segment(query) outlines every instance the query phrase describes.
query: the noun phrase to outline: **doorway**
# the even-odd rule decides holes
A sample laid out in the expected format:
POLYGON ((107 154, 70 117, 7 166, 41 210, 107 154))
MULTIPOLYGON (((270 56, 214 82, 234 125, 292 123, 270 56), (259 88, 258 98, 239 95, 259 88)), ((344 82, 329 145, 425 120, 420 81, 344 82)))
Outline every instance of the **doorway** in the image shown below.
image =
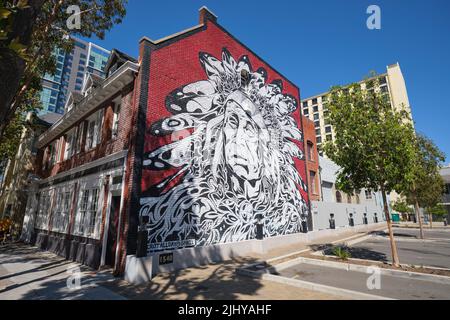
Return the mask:
POLYGON ((121 197, 119 196, 112 196, 111 201, 110 214, 108 232, 106 248, 105 264, 114 268, 116 252, 117 244, 118 226, 121 197))

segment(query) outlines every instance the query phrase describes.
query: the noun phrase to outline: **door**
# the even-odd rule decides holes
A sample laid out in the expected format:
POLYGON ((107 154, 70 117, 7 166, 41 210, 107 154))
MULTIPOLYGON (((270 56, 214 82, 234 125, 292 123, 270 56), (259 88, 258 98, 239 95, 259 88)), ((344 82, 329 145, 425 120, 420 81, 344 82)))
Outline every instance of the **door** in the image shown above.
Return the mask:
POLYGON ((109 223, 106 251, 105 264, 109 266, 114 267, 116 251, 117 243, 118 226, 119 216, 121 197, 119 196, 113 196, 111 200, 110 216, 109 223))

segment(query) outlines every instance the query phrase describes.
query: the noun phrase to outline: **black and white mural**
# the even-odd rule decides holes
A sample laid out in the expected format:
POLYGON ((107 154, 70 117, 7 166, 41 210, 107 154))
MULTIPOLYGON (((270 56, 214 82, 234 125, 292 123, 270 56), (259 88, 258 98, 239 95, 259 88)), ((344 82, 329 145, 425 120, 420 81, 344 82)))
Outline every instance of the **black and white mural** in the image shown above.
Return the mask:
POLYGON ((148 231, 148 252, 192 246, 199 246, 240 241, 256 238, 256 223, 262 223, 265 237, 290 234, 300 232, 307 215, 307 202, 300 189, 306 190, 306 185, 294 164, 294 158, 303 159, 304 155, 296 142, 301 142, 303 137, 292 114, 299 106, 296 98, 283 92, 282 80, 277 80, 267 83, 267 73, 265 69, 253 70, 248 56, 235 60, 225 47, 220 58, 203 52, 199 54, 200 63, 208 79, 186 84, 166 97, 166 107, 173 116, 154 122, 149 129, 153 137, 171 137, 171 142, 145 154, 143 165, 144 170, 162 171, 171 170, 175 173, 142 193, 140 215, 148 231))

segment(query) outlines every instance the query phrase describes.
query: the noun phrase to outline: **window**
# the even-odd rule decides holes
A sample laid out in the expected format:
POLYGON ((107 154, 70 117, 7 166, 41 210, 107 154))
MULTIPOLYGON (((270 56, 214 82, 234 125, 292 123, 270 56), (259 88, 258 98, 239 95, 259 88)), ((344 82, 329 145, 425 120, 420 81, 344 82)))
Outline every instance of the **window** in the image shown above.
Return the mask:
POLYGON ((66 141, 65 146, 64 160, 68 160, 72 156, 73 148, 73 138, 74 134, 72 133, 70 133, 65 136, 66 141))
POLYGON ((85 232, 85 218, 86 218, 89 201, 89 190, 84 190, 82 195, 80 208, 79 212, 79 216, 77 229, 77 233, 80 234, 84 234, 85 232))
POLYGON ((317 194, 317 190, 316 177, 316 173, 314 171, 310 171, 310 189, 313 194, 317 194))
POLYGON ((340 192, 338 191, 336 191, 336 202, 338 203, 342 203, 342 196, 340 192))
POLYGON ((314 120, 319 120, 319 115, 320 114, 316 113, 314 115, 314 120))
POLYGON ((87 151, 95 147, 99 144, 101 143, 101 134, 103 122, 103 110, 100 110, 92 116, 91 117, 88 121, 87 128, 86 141, 85 150, 87 151))
POLYGON ((120 116, 121 105, 119 104, 117 104, 114 109, 113 127, 112 128, 112 137, 115 138, 118 136, 118 132, 120 116))
POLYGON ((450 194, 450 184, 445 184, 444 194, 445 193, 446 194, 450 194))
POLYGON ((319 144, 323 141, 322 140, 320 136, 318 137, 316 137, 316 143, 319 144))
POLYGON ((77 234, 81 236, 90 237, 94 238, 98 236, 101 222, 101 214, 99 214, 99 195, 100 193, 99 188, 95 187, 94 188, 88 189, 83 190, 82 196, 80 202, 79 210, 77 216, 76 226, 77 234))
POLYGON ((303 111, 304 115, 309 115, 309 109, 307 108, 306 107, 303 111))
POLYGON ((307 108, 308 107, 308 103, 309 102, 305 101, 303 103, 303 108, 307 108))
POLYGON ((320 128, 316 128, 315 130, 316 136, 320 136, 321 134, 321 129, 320 128))
POLYGON ((325 128, 325 132, 327 133, 331 133, 331 131, 332 131, 330 126, 326 127, 325 128))
POLYGON ((89 212, 88 235, 94 235, 97 218, 98 203, 98 199, 99 191, 97 188, 91 190, 91 196, 89 208, 89 212))
POLYGON ((314 122, 315 128, 321 127, 320 126, 320 121, 316 121, 314 122))
POLYGON ((52 231, 54 231, 58 232, 60 227, 61 214, 62 208, 63 194, 58 190, 56 194, 56 202, 54 206, 54 209, 52 221, 52 231))
POLYGON ((318 112, 318 106, 317 105, 313 107, 313 112, 318 112))
POLYGON ((326 141, 332 141, 332 136, 333 135, 330 134, 326 135, 326 141))
POLYGON ((69 220, 70 210, 71 196, 71 192, 66 191, 62 190, 58 190, 57 195, 57 200, 55 204, 55 211, 53 217, 53 231, 63 233, 67 233, 67 229, 69 220))
POLYGON ((365 194, 366 200, 371 200, 372 198, 372 194, 371 190, 365 190, 365 194))
POLYGON ((327 101, 327 96, 322 96, 322 103, 323 103, 327 101))
POLYGON ((41 193, 39 205, 39 209, 36 221, 36 227, 39 229, 44 230, 48 230, 49 217, 49 213, 51 204, 50 192, 48 191, 46 192, 41 193))
POLYGON ((89 150, 93 148, 94 146, 94 140, 95 124, 95 120, 93 120, 88 123, 88 126, 86 140, 86 150, 89 150))
POLYGON ((317 98, 313 98, 315 99, 312 99, 312 105, 316 105, 317 103, 317 98))
POLYGON ((308 141, 307 144, 307 150, 308 160, 313 161, 314 161, 314 146, 312 142, 310 141, 308 141))
POLYGON ((77 153, 81 151, 82 147, 82 142, 84 130, 84 125, 82 122, 77 129, 77 135, 76 150, 75 152, 77 153))

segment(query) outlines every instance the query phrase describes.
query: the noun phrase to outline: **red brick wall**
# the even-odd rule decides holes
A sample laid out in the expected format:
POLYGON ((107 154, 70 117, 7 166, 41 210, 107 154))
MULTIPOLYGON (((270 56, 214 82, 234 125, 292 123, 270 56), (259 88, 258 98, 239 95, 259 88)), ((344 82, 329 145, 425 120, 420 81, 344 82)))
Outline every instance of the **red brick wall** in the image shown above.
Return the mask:
POLYGON ((320 194, 319 164, 319 156, 317 151, 316 136, 315 131, 314 122, 303 116, 303 128, 305 147, 305 154, 307 174, 308 176, 309 196, 311 201, 319 201, 321 197, 320 194), (315 185, 316 183, 316 192, 313 192, 312 187, 311 189, 312 182, 310 178, 310 172, 313 171, 316 173, 315 185), (308 142, 313 145, 312 155, 311 160, 309 160, 308 149, 308 142))

